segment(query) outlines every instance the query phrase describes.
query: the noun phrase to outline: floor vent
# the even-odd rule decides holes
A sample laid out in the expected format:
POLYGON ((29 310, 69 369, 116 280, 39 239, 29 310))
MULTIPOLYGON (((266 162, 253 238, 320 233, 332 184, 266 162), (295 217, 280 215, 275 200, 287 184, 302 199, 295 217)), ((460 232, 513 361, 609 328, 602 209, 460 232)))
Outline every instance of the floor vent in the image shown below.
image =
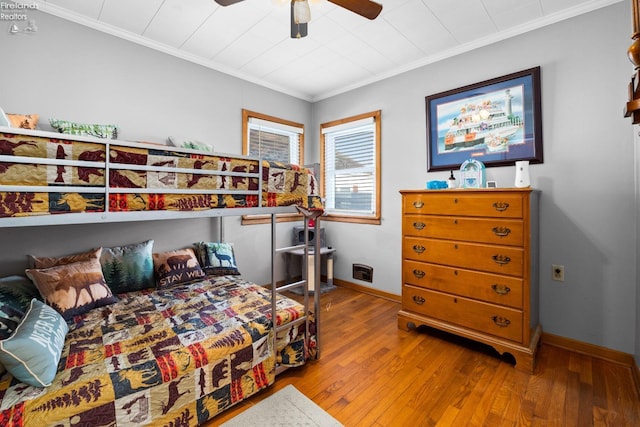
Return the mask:
POLYGON ((363 264, 353 264, 353 278, 355 279, 364 281, 372 283, 373 281, 373 267, 368 266, 363 264))

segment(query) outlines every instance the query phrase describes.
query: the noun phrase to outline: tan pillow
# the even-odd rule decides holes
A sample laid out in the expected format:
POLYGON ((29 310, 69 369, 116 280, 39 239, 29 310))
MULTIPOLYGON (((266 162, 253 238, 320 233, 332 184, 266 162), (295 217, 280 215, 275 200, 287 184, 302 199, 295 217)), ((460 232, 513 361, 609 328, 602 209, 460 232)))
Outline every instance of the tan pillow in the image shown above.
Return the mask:
POLYGON ((11 114, 7 113, 6 115, 12 127, 17 128, 29 129, 33 130, 36 129, 37 124, 39 119, 39 114, 30 114, 26 115, 16 114, 11 114))
POLYGON ((185 249, 153 254, 154 269, 158 288, 164 288, 183 283, 190 282, 205 276, 205 274, 201 268, 192 248, 185 249))
POLYGON ((88 261, 94 259, 99 259, 103 248, 95 248, 97 249, 92 249, 86 252, 80 253, 59 257, 38 257, 31 255, 27 255, 30 268, 35 268, 40 269, 53 267, 83 261, 88 261))
POLYGON ((54 308, 62 315, 65 320, 70 320, 75 316, 83 314, 92 309, 113 303, 117 301, 105 281, 100 263, 97 258, 89 261, 83 261, 42 269, 29 269, 25 270, 26 275, 33 281, 46 303, 54 308))

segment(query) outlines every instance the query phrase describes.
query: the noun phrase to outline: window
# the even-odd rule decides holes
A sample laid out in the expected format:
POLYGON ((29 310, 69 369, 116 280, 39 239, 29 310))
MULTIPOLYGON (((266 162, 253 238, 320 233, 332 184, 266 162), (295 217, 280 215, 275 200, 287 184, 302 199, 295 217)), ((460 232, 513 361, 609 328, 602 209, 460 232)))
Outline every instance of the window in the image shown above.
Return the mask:
POLYGON ((380 224, 380 110, 328 123, 321 124, 321 171, 323 195, 325 199, 325 209, 328 215, 327 220, 380 224))
MULTIPOLYGON (((267 160, 303 165, 304 159, 304 126, 305 125, 242 109, 243 143, 242 151, 244 155, 257 156, 267 160)), ((260 224, 270 222, 270 215, 243 215, 241 224, 260 224)), ((300 220, 300 214, 278 214, 278 222, 300 220)))
POLYGON ((265 159, 270 160, 303 165, 303 153, 304 125, 276 118, 253 112, 243 109, 243 154, 248 155, 261 157, 265 159))

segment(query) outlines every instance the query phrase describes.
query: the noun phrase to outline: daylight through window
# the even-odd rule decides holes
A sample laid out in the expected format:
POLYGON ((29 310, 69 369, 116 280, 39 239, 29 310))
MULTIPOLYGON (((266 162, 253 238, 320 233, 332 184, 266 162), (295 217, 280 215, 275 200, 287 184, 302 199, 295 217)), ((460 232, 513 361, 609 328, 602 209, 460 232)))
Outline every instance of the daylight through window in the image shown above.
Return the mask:
POLYGON ((380 112, 374 112, 352 118, 321 125, 322 143, 322 155, 323 185, 325 201, 325 208, 330 216, 356 217, 372 219, 379 219, 379 199, 380 193, 379 172, 380 166, 379 151, 379 128, 380 112))
MULTIPOLYGON (((242 144, 243 154, 254 156, 267 160, 300 165, 304 165, 304 125, 294 122, 243 109, 242 114, 242 144)), ((258 224, 269 223, 271 220, 269 215, 243 215, 241 224, 258 224)), ((300 221, 300 214, 277 214, 277 221, 300 221)))
POLYGON ((287 163, 302 164, 301 151, 301 137, 303 133, 303 128, 255 117, 249 116, 247 126, 248 138, 247 136, 248 146, 245 154, 261 157, 265 159, 287 163))

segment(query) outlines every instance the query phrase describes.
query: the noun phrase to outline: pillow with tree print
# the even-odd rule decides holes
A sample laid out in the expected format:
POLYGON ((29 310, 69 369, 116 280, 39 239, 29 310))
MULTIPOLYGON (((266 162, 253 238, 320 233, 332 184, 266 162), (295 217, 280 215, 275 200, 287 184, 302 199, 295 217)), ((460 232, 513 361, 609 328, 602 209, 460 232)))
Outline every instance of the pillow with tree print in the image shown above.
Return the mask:
POLYGON ((213 276, 236 275, 240 275, 237 265, 232 243, 200 242, 194 243, 195 251, 201 266, 207 275, 213 276))
POLYGON ((61 133, 73 135, 80 135, 91 136, 100 138, 117 139, 118 135, 118 126, 111 124, 92 124, 80 123, 50 118, 49 122, 52 127, 61 133))
POLYGON ((9 337, 18 325, 28 309, 33 298, 41 299, 39 292, 32 282, 26 277, 17 275, 0 278, 0 341, 9 337))
POLYGON ((103 274, 106 282, 114 294, 136 291, 155 287, 154 271, 153 256, 152 258, 154 240, 149 240, 144 242, 121 246, 106 248, 102 248, 100 259, 103 274))

